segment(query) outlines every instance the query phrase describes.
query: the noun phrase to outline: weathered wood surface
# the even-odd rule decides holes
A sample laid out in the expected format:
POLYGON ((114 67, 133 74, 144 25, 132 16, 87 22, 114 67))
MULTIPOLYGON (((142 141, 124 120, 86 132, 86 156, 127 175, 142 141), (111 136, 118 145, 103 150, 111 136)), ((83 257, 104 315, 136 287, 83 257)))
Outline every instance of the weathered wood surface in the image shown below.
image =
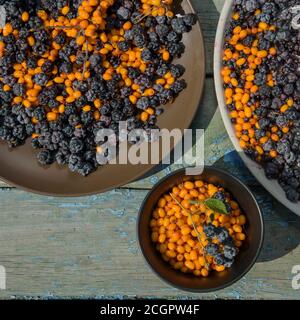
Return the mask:
POLYGON ((192 2, 199 14, 206 41, 208 66, 205 94, 197 115, 193 124, 193 128, 205 128, 205 160, 207 164, 215 164, 239 176, 254 191, 263 211, 266 228, 266 235, 259 261, 245 277, 233 286, 224 290, 204 295, 186 293, 167 286, 156 277, 145 264, 137 246, 135 229, 137 212, 142 201, 149 189, 162 177, 176 167, 157 167, 145 177, 119 189, 99 195, 73 199, 36 196, 10 187, 4 183, 0 184, 0 212, 1 216, 0 231, 0 265, 6 266, 7 276, 7 290, 0 291, 0 298, 39 297, 43 298, 64 297, 99 298, 150 297, 165 298, 172 297, 180 299, 191 298, 209 299, 214 298, 233 299, 277 299, 300 298, 300 291, 293 290, 291 284, 293 266, 300 263, 300 219, 283 207, 258 184, 246 169, 233 149, 222 122, 215 97, 212 76, 212 60, 213 42, 218 16, 214 3, 220 4, 221 0, 193 0, 192 2))

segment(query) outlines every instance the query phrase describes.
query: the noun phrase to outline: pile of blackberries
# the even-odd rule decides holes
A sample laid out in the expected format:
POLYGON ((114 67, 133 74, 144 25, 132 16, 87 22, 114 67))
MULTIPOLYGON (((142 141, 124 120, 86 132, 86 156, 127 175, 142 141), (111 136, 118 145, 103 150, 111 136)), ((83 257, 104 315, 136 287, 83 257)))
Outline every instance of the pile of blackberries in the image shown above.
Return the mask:
POLYGON ((118 134, 118 121, 128 121, 128 131, 137 128, 147 129, 156 128, 157 116, 163 112, 161 106, 173 101, 186 86, 185 80, 181 79, 185 68, 171 62, 183 54, 185 49, 182 39, 183 33, 189 32, 198 19, 192 14, 175 16, 170 9, 161 2, 161 6, 157 7, 150 5, 150 10, 144 11, 142 1, 114 0, 71 1, 65 0, 1 0, 0 4, 5 6, 6 14, 6 25, 0 35, 0 139, 6 141, 10 147, 17 147, 31 137, 33 149, 41 149, 37 157, 41 165, 49 165, 56 161, 61 165, 67 165, 71 171, 80 173, 85 176, 96 170, 99 165, 96 159, 97 146, 94 138, 99 130, 105 128, 113 129, 118 134))
POLYGON ((222 265, 228 268, 232 266, 235 258, 239 250, 235 246, 233 240, 229 234, 227 229, 223 227, 216 227, 211 224, 207 224, 203 226, 203 230, 206 236, 210 240, 205 249, 206 254, 213 257, 216 264, 220 266, 222 265), (211 242, 212 239, 218 239, 218 244, 211 242))

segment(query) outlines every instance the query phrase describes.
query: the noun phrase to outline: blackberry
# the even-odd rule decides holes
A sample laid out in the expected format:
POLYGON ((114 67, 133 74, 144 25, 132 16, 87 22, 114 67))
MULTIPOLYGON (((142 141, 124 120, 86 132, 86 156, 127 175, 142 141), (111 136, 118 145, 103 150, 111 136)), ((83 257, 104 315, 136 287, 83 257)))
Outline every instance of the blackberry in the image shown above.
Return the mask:
POLYGON ((217 239, 222 243, 228 239, 229 238, 229 234, 227 230, 224 228, 218 228, 217 231, 217 239))
POLYGON ((54 67, 53 63, 49 60, 46 60, 43 64, 41 68, 42 68, 43 73, 47 73, 47 74, 52 72, 54 67))
POLYGON ((69 169, 73 172, 78 171, 83 167, 83 163, 82 159, 79 155, 73 154, 71 154, 69 158, 69 164, 68 162, 69 169))
POLYGON ((60 45, 64 45, 65 44, 67 40, 66 41, 66 37, 64 33, 65 32, 60 32, 54 39, 55 42, 60 45))
POLYGON ((44 109, 40 107, 38 107, 34 110, 33 115, 38 121, 41 121, 46 119, 46 114, 44 109))
POLYGON ((159 37, 160 38, 162 39, 168 35, 169 31, 170 31, 168 26, 164 25, 158 25, 155 27, 155 31, 156 33, 159 37))
POLYGON ((181 34, 188 32, 188 29, 186 24, 185 23, 184 19, 180 17, 176 17, 172 19, 171 24, 171 25, 173 29, 176 33, 181 34))
POLYGON ((226 194, 222 191, 217 191, 213 196, 213 198, 217 199, 224 202, 226 201, 226 194))
POLYGON ((60 151, 56 153, 55 158, 58 164, 60 165, 64 165, 68 164, 70 155, 67 155, 60 151))
POLYGON ((118 18, 122 19, 123 20, 129 20, 131 15, 130 9, 129 11, 128 9, 124 7, 120 7, 117 11, 117 14, 118 18))
POLYGON ((97 98, 97 93, 95 91, 91 90, 87 91, 89 92, 86 92, 85 96, 87 100, 87 101, 92 102, 96 100, 97 98))
POLYGON ((168 23, 167 19, 168 18, 164 15, 160 16, 158 16, 157 15, 156 20, 158 24, 163 24, 163 25, 168 23))
POLYGON ((179 58, 184 53, 185 49, 185 47, 183 43, 169 43, 167 46, 167 48, 172 57, 177 57, 179 58))
POLYGON ((136 105, 137 107, 138 108, 142 110, 146 110, 150 105, 149 100, 147 97, 143 97, 138 100, 136 105))
POLYGON ((39 30, 38 30, 34 32, 34 36, 36 40, 37 41, 43 43, 45 43, 49 41, 49 36, 47 32, 43 29, 39 30))
POLYGON ((284 187, 287 199, 294 203, 297 203, 300 199, 300 193, 292 187, 287 186, 285 189, 284 187))
POLYGON ((37 59, 34 57, 32 56, 28 58, 26 62, 27 68, 29 68, 33 69, 37 67, 37 59))
MULTIPOLYGON (((76 60, 76 64, 80 66, 83 66, 84 63, 86 58, 84 53, 82 52, 81 52, 77 55, 76 60)), ((67 55, 65 60, 69 61, 69 59, 67 55)))
POLYGON ((1 92, 0 90, 0 98, 5 102, 10 103, 13 98, 13 96, 11 92, 1 92))
POLYGON ((230 213, 231 213, 232 209, 230 203, 226 202, 225 203, 225 207, 227 212, 230 213))
POLYGON ((13 127, 12 133, 13 137, 17 138, 21 140, 25 140, 27 138, 26 133, 24 130, 24 129, 22 125, 17 125, 13 127))
POLYGON ((48 80, 48 76, 46 74, 42 73, 39 73, 35 75, 33 79, 35 83, 41 86, 47 85, 46 84, 48 80))
POLYGON ((238 253, 236 248, 228 245, 225 245, 223 249, 224 255, 224 257, 230 259, 234 259, 236 257, 237 253, 238 253))
POLYGON ((35 129, 34 125, 31 123, 27 123, 25 127, 26 133, 28 136, 32 135, 34 133, 35 129))
POLYGON ((174 97, 172 92, 173 91, 165 89, 167 90, 164 90, 158 95, 160 104, 164 105, 171 101, 174 97))
POLYGON ((86 135, 86 130, 81 127, 82 128, 76 128, 74 131, 74 135, 75 137, 80 139, 85 137, 86 135))
POLYGON ((40 149, 41 147, 41 146, 37 138, 34 138, 33 140, 32 138, 31 145, 33 148, 34 149, 40 149))
POLYGON ((225 264, 225 259, 223 255, 221 254, 216 254, 218 255, 214 256, 214 260, 216 264, 216 265, 220 266, 225 264))
POLYGON ((86 97, 82 96, 78 98, 75 102, 75 104, 77 108, 81 108, 85 106, 87 104, 87 100, 86 97))
POLYGON ((152 52, 156 52, 159 51, 160 47, 160 43, 157 41, 158 42, 154 41, 152 41, 148 43, 148 49, 152 51, 152 52))
POLYGON ((142 61, 149 62, 153 60, 153 56, 152 52, 148 49, 145 48, 142 52, 141 57, 144 60, 142 61))
POLYGON ((197 22, 197 16, 194 14, 185 14, 183 17, 183 21, 186 26, 190 26, 190 27, 196 24, 197 22))
POLYGON ((206 224, 203 226, 203 230, 205 234, 208 238, 213 238, 217 236, 216 229, 216 227, 210 224, 206 224))
POLYGON ((224 267, 228 268, 232 267, 233 263, 234 263, 234 259, 229 259, 225 257, 224 260, 224 265, 223 263, 224 267))
POLYGON ((48 107, 52 109, 59 107, 59 103, 60 104, 57 100, 53 99, 49 99, 48 103, 48 107))
POLYGON ((13 88, 13 93, 17 96, 23 96, 25 94, 26 90, 24 85, 19 83, 15 83, 17 84, 14 84, 12 90, 13 88))
POLYGON ((90 56, 89 60, 91 64, 91 68, 95 69, 96 67, 102 63, 102 59, 101 55, 97 54, 94 54, 90 56))
POLYGON ((124 38, 128 41, 130 41, 134 39, 134 35, 133 30, 126 30, 124 34, 124 38))
POLYGON ((268 162, 265 167, 264 169, 265 171, 266 177, 269 179, 277 179, 279 172, 279 167, 273 163, 272 162, 268 162))
POLYGON ((93 114, 92 112, 83 112, 81 115, 81 120, 84 125, 88 125, 92 123, 94 119, 93 114))
POLYGON ((139 34, 135 35, 133 40, 135 45, 139 48, 143 48, 146 44, 146 39, 144 35, 142 34, 139 34))
POLYGON ((141 72, 137 69, 132 67, 129 67, 128 70, 128 77, 132 79, 135 79, 139 77, 140 73, 141 72))
POLYGON ((205 248, 205 251, 208 255, 215 256, 218 254, 219 249, 218 245, 213 243, 209 243, 205 248))
POLYGON ((49 150, 43 150, 38 153, 37 158, 40 163, 40 164, 45 165, 49 165, 53 163, 54 159, 54 158, 52 154, 49 150))
POLYGON ((91 163, 87 162, 85 163, 84 163, 82 167, 78 170, 79 173, 84 176, 88 176, 90 174, 94 171, 95 171, 95 165, 94 167, 91 163))
POLYGON ((33 52, 38 55, 40 56, 45 54, 48 48, 48 45, 41 43, 36 43, 33 47, 33 52))
POLYGON ((19 31, 19 39, 24 40, 24 39, 26 40, 30 33, 30 31, 25 28, 20 28, 19 31))
POLYGON ((62 132, 58 131, 54 131, 52 134, 52 135, 51 139, 52 143, 57 144, 59 144, 61 140, 62 141, 64 138, 64 134, 62 132))
MULTIPOLYGON (((21 63, 25 61, 26 60, 26 56, 25 52, 21 51, 23 52, 20 52, 16 53, 15 58, 16 58, 16 62, 19 63, 21 63)), ((13 48, 12 51, 15 51, 15 48, 13 48)), ((6 46, 6 51, 8 51, 8 49, 6 46)))
POLYGON ((129 50, 130 48, 130 44, 126 41, 120 41, 119 43, 118 41, 118 46, 121 51, 125 51, 124 52, 129 50))
MULTIPOLYGON (((36 30, 39 29, 41 27, 42 27, 43 22, 42 21, 38 16, 33 16, 35 17, 30 17, 29 22, 28 20, 28 24, 31 30, 32 29, 36 30)), ((39 39, 40 35, 42 39, 44 37, 38 33, 37 36, 39 39)), ((46 31, 42 29, 42 30, 39 31, 46 31)))
POLYGON ((71 63, 68 61, 64 61, 59 67, 59 72, 61 73, 68 74, 72 72, 73 71, 73 67, 71 63))
MULTIPOLYGON (((79 123, 80 125, 80 119, 77 115, 73 114, 71 114, 68 119, 69 124, 74 127, 78 125, 79 123)), ((65 127, 64 129, 70 130, 69 127, 65 127)), ((73 131, 71 134, 72 136, 73 131)))
POLYGON ((184 74, 185 70, 185 68, 181 65, 171 65, 170 68, 171 73, 174 78, 178 78, 182 76, 184 74))
POLYGON ((2 82, 5 84, 7 84, 11 87, 18 81, 12 76, 7 76, 3 78, 2 82))
POLYGON ((82 141, 83 140, 81 140, 77 138, 72 138, 70 142, 69 147, 71 153, 78 153, 82 151, 84 147, 84 145, 82 141))

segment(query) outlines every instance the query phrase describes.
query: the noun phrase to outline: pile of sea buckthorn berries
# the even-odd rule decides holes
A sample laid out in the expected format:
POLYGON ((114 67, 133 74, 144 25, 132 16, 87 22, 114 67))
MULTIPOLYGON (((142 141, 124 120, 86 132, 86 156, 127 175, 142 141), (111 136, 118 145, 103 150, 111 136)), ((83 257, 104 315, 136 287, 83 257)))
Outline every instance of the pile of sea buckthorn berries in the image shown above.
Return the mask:
POLYGON ((300 124, 300 60, 299 31, 292 28, 292 22, 295 17, 291 9, 300 2, 296 0, 279 1, 235 0, 233 6, 233 13, 225 34, 222 76, 223 76, 226 102, 235 131, 241 147, 252 159, 262 164, 269 179, 276 179, 284 190, 288 199, 294 202, 300 201, 300 136, 299 132, 300 124))
POLYGON ((231 199, 231 195, 222 188, 201 180, 194 181, 186 181, 172 188, 169 193, 164 194, 159 200, 155 209, 150 223, 151 237, 162 257, 165 261, 169 263, 172 267, 185 273, 192 273, 196 276, 207 277, 212 270, 220 272, 232 266, 240 248, 246 238, 244 227, 246 223, 246 217, 241 212, 238 203, 231 199), (227 214, 217 212, 209 208, 204 201, 208 199, 216 199, 223 202, 227 210, 227 214))
POLYGON ((171 102, 187 85, 181 77, 185 71, 182 65, 171 64, 173 60, 180 57, 184 53, 183 34, 190 31, 198 18, 192 14, 175 16, 171 9, 172 0, 143 0, 139 1, 119 0, 39 0, 11 0, 1 2, 5 11, 6 21, 0 32, 0 139, 7 141, 10 147, 15 147, 24 143, 31 136, 33 149, 41 149, 36 157, 43 166, 57 161, 60 165, 68 165, 71 170, 86 176, 97 168, 95 135, 101 128, 111 128, 117 133, 119 121, 128 121, 128 131, 137 128, 151 129, 156 127, 156 119, 163 111, 161 106, 171 102))

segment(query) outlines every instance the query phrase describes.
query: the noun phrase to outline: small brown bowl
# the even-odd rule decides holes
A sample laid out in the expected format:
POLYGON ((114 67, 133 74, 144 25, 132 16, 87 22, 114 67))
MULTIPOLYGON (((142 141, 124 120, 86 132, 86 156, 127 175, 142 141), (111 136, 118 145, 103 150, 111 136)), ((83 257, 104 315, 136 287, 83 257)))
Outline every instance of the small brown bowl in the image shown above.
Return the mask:
POLYGON ((186 176, 185 169, 181 169, 170 174, 156 184, 146 197, 140 209, 137 224, 137 228, 138 238, 141 250, 147 262, 153 271, 163 280, 170 285, 182 290, 202 293, 214 291, 228 287, 243 277, 249 271, 256 261, 262 247, 264 232, 263 218, 259 207, 254 197, 251 192, 243 183, 233 176, 221 170, 214 167, 205 167, 203 174, 196 176, 186 176), (213 271, 207 278, 201 278, 172 269, 170 265, 162 259, 151 240, 151 234, 149 226, 153 210, 161 196, 168 191, 174 186, 188 180, 196 180, 201 179, 207 182, 219 185, 223 187, 232 194, 233 198, 238 202, 242 210, 247 217, 246 232, 247 237, 232 267, 222 272, 217 272, 213 271))

